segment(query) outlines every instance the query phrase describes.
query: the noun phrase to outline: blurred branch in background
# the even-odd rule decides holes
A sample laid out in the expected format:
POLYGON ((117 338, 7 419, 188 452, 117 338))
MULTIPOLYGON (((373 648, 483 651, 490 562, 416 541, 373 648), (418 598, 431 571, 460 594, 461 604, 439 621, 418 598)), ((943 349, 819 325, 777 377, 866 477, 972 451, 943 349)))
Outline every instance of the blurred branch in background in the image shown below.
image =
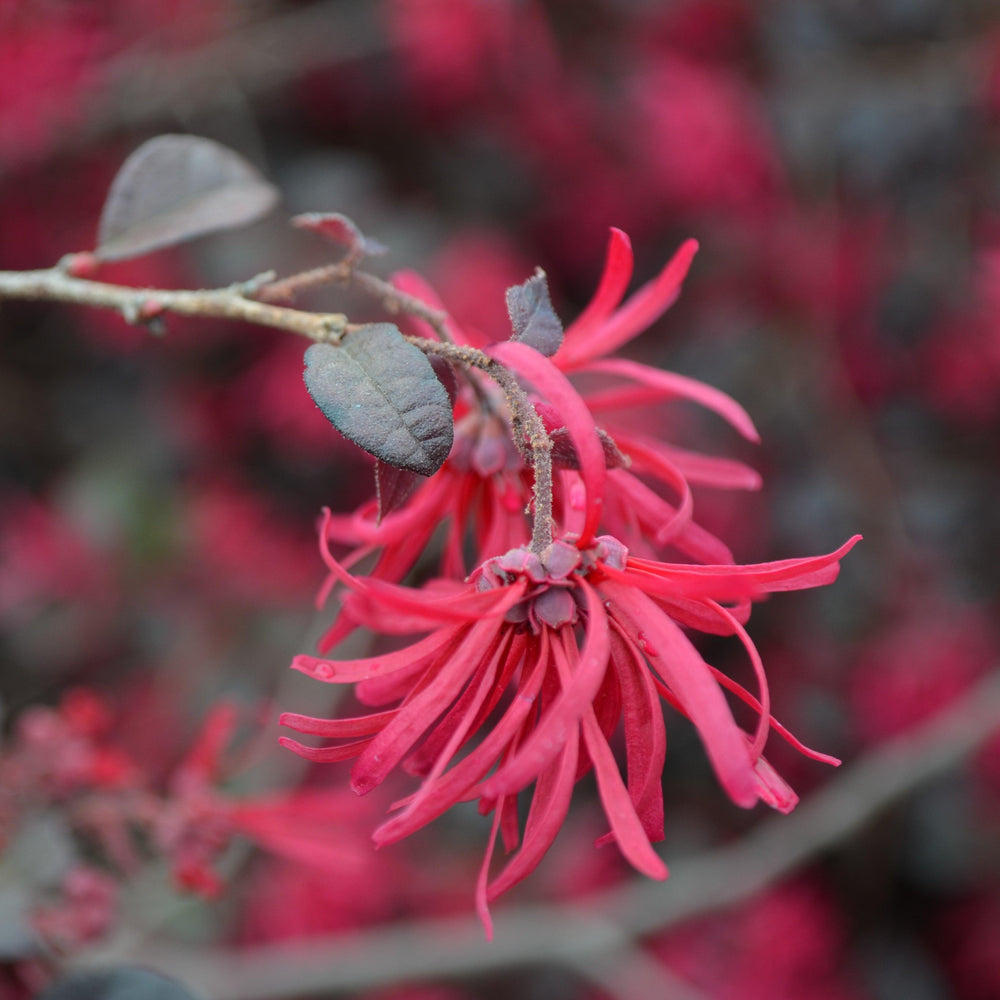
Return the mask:
MULTIPOLYGON (((475 918, 422 921, 360 934, 334 936, 293 945, 268 946, 241 953, 174 948, 126 940, 80 963, 137 962, 177 976, 212 1000, 251 1000, 318 995, 383 986, 403 980, 473 976, 549 964, 565 966, 605 985, 618 978, 615 968, 627 967, 647 984, 654 974, 634 944, 635 939, 739 903, 851 837, 885 809, 960 764, 1000 729, 1000 672, 994 671, 963 697, 928 722, 891 741, 854 764, 791 814, 764 821, 737 843, 675 864, 666 886, 638 880, 572 905, 509 907, 495 914, 495 941, 487 943, 475 918)), ((662 976, 656 995, 689 1000, 691 992, 679 992, 662 976)), ((620 996, 654 995, 645 990, 620 996)))
MULTIPOLYGON (((210 108, 213 101, 235 92, 245 99, 294 82, 313 70, 363 58, 384 51, 389 43, 376 24, 370 4, 331 0, 277 13, 265 13, 238 26, 224 37, 181 51, 159 51, 146 45, 120 54, 102 66, 98 80, 89 86, 93 90, 87 115, 78 124, 63 128, 53 145, 44 149, 47 156, 84 147, 119 132, 129 132, 210 108)), ((6 171, 0 161, 0 178, 6 171)))

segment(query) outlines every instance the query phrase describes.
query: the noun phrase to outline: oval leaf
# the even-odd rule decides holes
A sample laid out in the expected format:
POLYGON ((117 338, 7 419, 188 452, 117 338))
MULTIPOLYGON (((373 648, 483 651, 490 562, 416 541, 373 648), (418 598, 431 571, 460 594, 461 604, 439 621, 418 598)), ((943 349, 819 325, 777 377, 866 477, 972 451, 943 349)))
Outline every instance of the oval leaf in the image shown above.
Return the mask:
POLYGON ((513 330, 513 340, 525 343, 546 356, 554 355, 563 341, 563 326, 551 303, 545 272, 538 267, 535 274, 522 284, 508 288, 506 292, 507 307, 513 330))
POLYGON ((113 181, 101 215, 96 253, 102 260, 117 260, 133 257, 214 231, 250 223, 270 210, 277 201, 278 191, 238 154, 209 139, 188 135, 164 135, 145 142, 129 156, 113 181))
POLYGON ((448 457, 453 439, 453 419, 448 394, 424 353, 406 341, 392 323, 370 324, 347 334, 339 344, 315 344, 305 352, 305 384, 313 399, 333 425, 357 445, 387 464, 424 475, 433 475, 448 457))

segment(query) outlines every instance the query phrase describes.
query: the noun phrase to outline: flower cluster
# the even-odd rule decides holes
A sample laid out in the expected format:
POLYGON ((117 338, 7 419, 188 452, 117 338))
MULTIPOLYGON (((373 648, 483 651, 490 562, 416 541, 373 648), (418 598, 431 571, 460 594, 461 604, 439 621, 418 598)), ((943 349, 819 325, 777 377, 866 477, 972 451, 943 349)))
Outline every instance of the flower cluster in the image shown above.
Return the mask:
MULTIPOLYGON (((286 712, 281 722, 300 733, 333 741, 317 748, 285 737, 281 743, 315 763, 353 759, 352 788, 362 795, 400 766, 422 780, 374 833, 379 845, 409 836, 460 801, 474 800, 494 821, 477 888, 477 907, 489 930, 488 903, 530 873, 548 850, 566 816, 575 782, 593 770, 612 839, 636 870, 663 879, 667 869, 650 845, 664 837, 661 778, 666 742, 661 700, 692 720, 725 792, 743 808, 760 800, 785 812, 797 798, 762 755, 772 728, 809 757, 837 763, 804 747, 771 717, 767 684, 759 655, 744 628, 754 601, 776 592, 829 584, 856 538, 826 556, 737 566, 725 545, 694 522, 691 483, 753 489, 758 477, 739 463, 684 452, 616 425, 617 411, 673 398, 693 399, 715 410, 749 439, 757 436, 746 413, 728 397, 694 381, 606 355, 639 333, 676 299, 696 246, 686 243, 657 279, 620 304, 631 274, 631 254, 626 236, 614 230, 599 291, 550 359, 517 340, 490 344, 450 324, 454 344, 478 348, 529 386, 548 435, 554 472, 551 496, 539 495, 537 466, 524 457, 523 416, 469 373, 456 401, 456 442, 443 468, 387 514, 382 499, 349 516, 323 518, 319 539, 329 575, 322 597, 335 590, 341 597, 338 618, 320 646, 324 653, 357 626, 390 635, 423 637, 383 655, 348 661, 299 655, 292 666, 320 681, 354 685, 357 699, 378 709, 367 715, 330 720, 286 712), (754 695, 704 661, 687 632, 736 636, 744 645, 758 680, 754 695), (443 520, 447 526, 437 575, 418 588, 401 584, 443 520), (751 706, 760 716, 754 732, 746 733, 735 723, 725 691, 751 706), (612 384, 581 395, 567 376, 580 372, 612 379, 612 384), (623 778, 611 747, 618 729, 623 728, 626 766, 623 778), (494 876, 491 863, 498 835, 512 856, 494 876), (518 795, 533 786, 523 832, 518 817, 518 795), (351 570, 374 552, 378 557, 367 576, 351 570), (537 544, 539 517, 549 522, 548 544, 537 544), (335 543, 351 547, 339 560, 330 549, 335 543), (472 572, 464 560, 474 551, 472 572)), ((408 274, 399 282, 437 307, 429 291, 408 274)))
POLYGON ((31 952, 36 937, 48 947, 68 952, 105 935, 115 924, 120 886, 139 871, 152 855, 168 861, 176 887, 212 899, 225 887, 216 864, 236 836, 244 836, 272 854, 341 875, 363 867, 361 854, 350 834, 350 816, 358 811, 342 794, 319 789, 235 798, 221 787, 232 768, 228 758, 239 716, 233 704, 220 703, 210 712, 196 740, 161 788, 152 773, 156 765, 114 741, 115 718, 109 703, 86 688, 68 690, 55 708, 34 706, 21 712, 0 756, 0 850, 19 858, 32 891, 25 914, 33 933, 26 936, 25 955, 31 952), (342 836, 331 842, 330 827, 341 829, 342 836), (32 843, 42 843, 43 850, 31 850, 32 843))
MULTIPOLYGON (((718 414, 749 441, 760 440, 748 413, 727 395, 693 379, 608 355, 637 336, 674 304, 698 246, 689 239, 656 278, 622 302, 634 268, 630 241, 623 231, 612 229, 600 285, 588 306, 566 330, 563 342, 549 363, 509 343, 494 346, 493 353, 540 389, 545 385, 548 400, 535 403, 552 436, 557 498, 567 530, 580 531, 579 458, 564 422, 574 406, 585 427, 601 419, 596 465, 605 481, 592 495, 601 512, 602 526, 623 540, 633 552, 652 558, 668 545, 687 558, 701 562, 733 562, 727 545, 694 522, 691 486, 755 490, 761 485, 757 472, 738 461, 689 452, 636 432, 627 417, 639 408, 670 400, 691 400, 718 414), (600 386, 580 395, 562 376, 570 373, 601 378, 600 386), (551 405, 559 398, 563 410, 551 405)), ((445 578, 460 578, 488 558, 525 543, 532 532, 524 511, 532 502, 533 473, 522 453, 508 406, 492 386, 480 384, 475 392, 466 386, 456 399, 455 441, 450 457, 438 474, 421 482, 402 506, 386 515, 380 499, 373 499, 349 515, 331 516, 323 521, 326 539, 351 548, 344 564, 352 566, 377 551, 379 557, 370 576, 395 582, 405 577, 443 524, 446 530, 438 569, 445 578), (466 563, 468 543, 475 555, 471 566, 466 563)), ((407 271, 396 276, 396 286, 440 309, 442 305, 433 291, 416 275, 407 271)), ((476 348, 490 347, 479 331, 450 322, 446 330, 454 344, 476 348)), ((352 628, 349 617, 340 614, 319 646, 326 651, 352 628)), ((431 339, 437 335, 429 326, 416 321, 418 331, 431 339)), ((592 433, 583 449, 595 452, 592 433)))

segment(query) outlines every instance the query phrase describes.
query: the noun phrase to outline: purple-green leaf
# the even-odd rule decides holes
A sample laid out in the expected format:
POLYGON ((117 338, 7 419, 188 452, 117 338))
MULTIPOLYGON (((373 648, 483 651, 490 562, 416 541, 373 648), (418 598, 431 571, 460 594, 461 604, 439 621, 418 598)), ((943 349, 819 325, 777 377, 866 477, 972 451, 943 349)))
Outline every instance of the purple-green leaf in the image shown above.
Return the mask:
POLYGON ((527 344, 546 356, 554 355, 563 341, 563 325, 552 307, 545 272, 537 267, 535 274, 522 284, 510 287, 506 292, 506 301, 513 332, 512 339, 527 344))
POLYGON ((376 459, 375 468, 375 476, 377 511, 377 522, 381 523, 382 519, 401 506, 408 500, 422 480, 419 475, 408 470, 398 468, 376 459))
POLYGON ((311 396, 330 422, 345 436, 384 463, 424 475, 433 475, 450 453, 453 437, 452 408, 446 391, 424 353, 406 341, 394 324, 377 322, 347 333, 338 344, 315 344, 305 352, 305 384, 311 396))
POLYGON ((211 140, 193 135, 164 135, 145 142, 128 157, 112 183, 100 219, 96 256, 103 260, 119 260, 133 257, 214 231, 251 223, 276 205, 278 191, 238 154, 211 140))

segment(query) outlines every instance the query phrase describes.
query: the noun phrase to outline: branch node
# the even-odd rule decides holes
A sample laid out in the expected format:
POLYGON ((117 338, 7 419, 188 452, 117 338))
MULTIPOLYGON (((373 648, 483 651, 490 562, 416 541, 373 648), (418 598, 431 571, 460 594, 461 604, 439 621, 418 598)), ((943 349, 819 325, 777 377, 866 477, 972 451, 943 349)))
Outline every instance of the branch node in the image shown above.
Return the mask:
POLYGON ((100 259, 94 254, 88 251, 65 254, 56 264, 54 270, 69 276, 82 279, 92 279, 96 277, 100 266, 100 259))
POLYGON ((250 299, 255 298, 262 289, 276 280, 277 274, 273 269, 255 275, 244 281, 235 283, 228 287, 230 291, 239 296, 250 299))
POLYGON ((348 331, 349 325, 345 322, 343 317, 336 318, 332 317, 325 320, 321 325, 319 342, 339 345, 343 337, 348 331))

